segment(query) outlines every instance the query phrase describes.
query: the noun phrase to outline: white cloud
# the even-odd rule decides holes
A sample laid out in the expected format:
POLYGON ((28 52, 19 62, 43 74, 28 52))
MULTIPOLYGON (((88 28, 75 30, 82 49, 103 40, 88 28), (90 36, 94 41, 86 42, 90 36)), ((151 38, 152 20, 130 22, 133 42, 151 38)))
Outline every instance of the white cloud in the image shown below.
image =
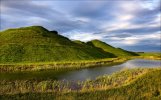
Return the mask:
POLYGON ((120 9, 120 11, 122 11, 126 13, 133 13, 137 11, 141 8, 141 6, 137 4, 139 3, 138 0, 133 1, 135 0, 131 1, 133 0, 127 0, 123 1, 121 0, 119 5, 118 5, 120 9))
POLYGON ((157 6, 160 2, 160 0, 143 0, 145 1, 140 1, 140 5, 144 8, 151 10, 155 9, 156 6, 157 8, 157 6))
POLYGON ((70 33, 66 33, 63 35, 67 36, 71 39, 76 40, 80 40, 86 42, 91 40, 96 39, 102 40, 103 38, 103 36, 99 34, 90 33, 77 31, 74 31, 70 33))
POLYGON ((121 21, 128 21, 132 19, 133 18, 135 17, 131 14, 127 14, 125 15, 118 15, 117 18, 121 21))
POLYGON ((44 18, 38 17, 30 17, 27 19, 25 19, 29 22, 27 23, 40 25, 43 24, 44 22, 48 22, 48 20, 44 18))
POLYGON ((110 42, 113 43, 117 45, 135 45, 142 42, 142 41, 147 40, 160 40, 161 38, 161 34, 159 33, 161 33, 159 30, 158 32, 151 34, 137 35, 133 35, 129 37, 122 38, 115 36, 117 37, 110 37, 112 38, 108 37, 109 38, 113 41, 110 42))

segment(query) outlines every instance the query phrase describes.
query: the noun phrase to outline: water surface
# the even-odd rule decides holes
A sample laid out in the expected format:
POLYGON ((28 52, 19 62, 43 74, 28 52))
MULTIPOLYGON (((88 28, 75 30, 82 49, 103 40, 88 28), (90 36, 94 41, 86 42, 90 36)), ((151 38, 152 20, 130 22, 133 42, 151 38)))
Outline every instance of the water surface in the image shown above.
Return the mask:
POLYGON ((150 60, 136 59, 132 59, 134 60, 130 60, 118 65, 114 65, 101 67, 88 68, 76 70, 70 71, 65 71, 57 72, 53 70, 38 71, 28 72, 24 72, 6 73, 0 73, 0 80, 4 80, 2 79, 9 80, 14 80, 18 79, 22 80, 29 79, 37 79, 43 80, 50 79, 63 80, 67 80, 78 81, 78 80, 82 81, 88 79, 94 79, 99 76, 107 74, 109 74, 109 75, 113 73, 121 70, 127 68, 125 69, 134 68, 150 68, 161 67, 161 61, 157 60, 150 60))
POLYGON ((94 79, 99 76, 102 75, 109 74, 109 75, 113 73, 121 70, 127 68, 125 69, 134 68, 150 68, 161 67, 161 61, 157 60, 150 60, 136 59, 132 59, 134 60, 129 60, 126 62, 122 64, 118 65, 116 65, 108 67, 104 66, 106 67, 101 67, 89 68, 83 69, 67 72, 58 76, 59 79, 64 80, 79 80, 94 79))

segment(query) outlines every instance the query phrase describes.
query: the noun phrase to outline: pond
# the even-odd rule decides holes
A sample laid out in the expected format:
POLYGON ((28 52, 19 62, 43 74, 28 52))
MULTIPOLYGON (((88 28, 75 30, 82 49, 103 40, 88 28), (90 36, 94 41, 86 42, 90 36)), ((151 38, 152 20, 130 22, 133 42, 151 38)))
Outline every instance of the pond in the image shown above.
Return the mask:
POLYGON ((58 79, 65 80, 82 80, 80 81, 84 80, 89 79, 94 79, 99 76, 107 74, 109 74, 109 75, 113 73, 121 70, 127 68, 125 69, 130 68, 150 68, 161 67, 161 61, 156 60, 152 60, 136 59, 132 59, 134 60, 130 60, 124 63, 123 64, 105 67, 100 67, 90 68, 78 70, 67 72, 58 76, 60 78, 58 79))
POLYGON ((136 68, 150 68, 161 67, 161 61, 157 60, 150 60, 136 59, 132 59, 134 60, 129 60, 123 63, 118 65, 114 65, 101 67, 88 68, 76 70, 68 71, 56 72, 52 70, 42 71, 28 72, 24 72, 6 73, 0 73, 0 79, 3 80, 3 79, 8 80, 14 80, 18 79, 22 80, 27 79, 37 79, 44 80, 48 79, 65 80, 78 81, 78 80, 82 81, 88 79, 94 79, 99 76, 107 74, 109 74, 109 75, 115 72, 119 71, 123 69, 136 68))

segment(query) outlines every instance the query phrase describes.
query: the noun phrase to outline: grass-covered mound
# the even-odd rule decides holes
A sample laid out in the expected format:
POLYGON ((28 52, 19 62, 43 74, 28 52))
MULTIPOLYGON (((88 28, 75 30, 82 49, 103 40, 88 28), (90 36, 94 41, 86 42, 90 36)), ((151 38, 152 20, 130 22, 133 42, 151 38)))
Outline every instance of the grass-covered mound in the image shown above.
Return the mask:
POLYGON ((94 47, 89 46, 85 46, 81 44, 76 43, 63 36, 59 35, 56 31, 49 31, 46 29, 40 26, 33 26, 29 27, 26 27, 14 29, 10 29, 0 32, 0 63, 23 62, 37 62, 56 61, 67 61, 93 59, 108 58, 112 57, 116 57, 115 55, 104 51, 101 49, 94 47))
POLYGON ((160 68, 156 69, 137 69, 125 70, 114 74, 109 76, 102 76, 95 80, 88 80, 84 82, 80 82, 76 83, 63 81, 47 80, 42 81, 40 80, 25 80, 5 81, 7 80, 1 81, 0 89, 2 91, 0 92, 2 100, 9 99, 25 99, 23 100, 29 99, 33 100, 31 99, 59 100, 109 100, 107 99, 114 100, 151 100, 155 99, 156 100, 160 100, 161 96, 161 69, 160 68))
POLYGON ((140 58, 147 59, 157 60, 161 60, 161 52, 140 52, 138 53, 140 56, 140 58))
POLYGON ((95 47, 100 48, 107 52, 109 52, 117 56, 138 56, 138 54, 133 52, 127 51, 120 48, 116 48, 110 45, 106 44, 106 43, 99 40, 94 40, 87 42, 87 44, 95 47))

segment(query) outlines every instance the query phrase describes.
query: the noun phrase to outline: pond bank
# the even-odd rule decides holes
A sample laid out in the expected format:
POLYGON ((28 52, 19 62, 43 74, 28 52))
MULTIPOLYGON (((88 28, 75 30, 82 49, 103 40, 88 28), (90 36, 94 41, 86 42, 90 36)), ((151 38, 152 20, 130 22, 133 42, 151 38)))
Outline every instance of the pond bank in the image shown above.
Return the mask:
POLYGON ((142 59, 157 60, 161 60, 161 59, 160 55, 150 55, 152 56, 148 55, 149 56, 145 55, 143 55, 139 56, 127 57, 122 58, 124 57, 116 58, 110 58, 94 60, 87 60, 73 61, 57 62, 43 62, 27 63, 28 62, 22 63, 6 64, 0 64, 0 72, 9 72, 26 71, 34 71, 49 70, 51 69, 56 71, 69 70, 73 70, 86 68, 90 68, 100 66, 98 67, 103 66, 107 66, 113 64, 117 64, 122 63, 128 60, 133 59, 142 59))
MULTIPOLYGON (((0 82, 0 91, 1 89, 0 95, 8 94, 12 94, 27 93, 31 92, 34 93, 40 93, 38 92, 45 93, 51 92, 54 93, 61 93, 80 92, 86 92, 100 90, 104 90, 116 88, 129 85, 130 84, 134 82, 138 79, 150 73, 152 74, 156 72, 161 72, 161 69, 159 68, 147 68, 143 69, 143 68, 141 69, 135 69, 125 70, 115 73, 111 75, 106 75, 98 77, 96 80, 90 80, 74 82, 75 81, 65 81, 47 80, 42 80, 44 81, 38 80, 16 80, 10 81, 4 80, 0 82)), ((158 77, 160 77, 159 75, 158 77)))
POLYGON ((130 59, 128 58, 109 58, 105 59, 91 60, 80 61, 70 62, 50 62, 34 63, 14 64, 0 64, 0 72, 9 72, 24 71, 35 71, 48 70, 50 69, 58 71, 65 70, 72 70, 76 69, 87 68, 99 66, 103 66, 112 64, 124 62, 130 59))

